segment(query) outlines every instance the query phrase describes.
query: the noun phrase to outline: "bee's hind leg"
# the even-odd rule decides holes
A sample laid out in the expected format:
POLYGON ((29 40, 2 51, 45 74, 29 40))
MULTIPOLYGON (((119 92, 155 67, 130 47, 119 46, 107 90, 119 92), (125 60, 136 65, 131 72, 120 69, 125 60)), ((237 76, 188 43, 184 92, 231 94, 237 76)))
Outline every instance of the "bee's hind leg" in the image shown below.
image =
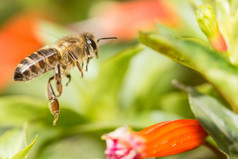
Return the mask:
POLYGON ((71 81, 71 75, 70 74, 66 74, 67 79, 68 77, 68 83, 67 81, 66 86, 68 86, 68 85, 71 81))
POLYGON ((53 124, 55 126, 59 116, 59 103, 54 92, 51 84, 51 80, 55 79, 54 78, 54 76, 50 77, 52 78, 49 78, 47 85, 47 92, 48 98, 50 102, 49 104, 49 108, 51 113, 52 114, 54 115, 54 119, 53 124))
POLYGON ((55 73, 54 77, 56 81, 56 87, 59 94, 58 93, 57 97, 61 96, 63 89, 61 81, 61 75, 60 64, 58 63, 55 68, 55 73))

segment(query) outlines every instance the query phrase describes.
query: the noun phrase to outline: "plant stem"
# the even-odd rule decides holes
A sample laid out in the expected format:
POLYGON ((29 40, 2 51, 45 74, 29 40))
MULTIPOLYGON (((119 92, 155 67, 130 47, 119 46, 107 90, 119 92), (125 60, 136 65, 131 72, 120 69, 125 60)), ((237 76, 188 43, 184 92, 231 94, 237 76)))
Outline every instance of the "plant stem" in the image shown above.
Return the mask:
POLYGON ((225 154, 212 144, 207 141, 206 142, 205 140, 204 145, 210 149, 212 151, 218 156, 220 157, 218 158, 224 159, 228 159, 228 158, 225 154))

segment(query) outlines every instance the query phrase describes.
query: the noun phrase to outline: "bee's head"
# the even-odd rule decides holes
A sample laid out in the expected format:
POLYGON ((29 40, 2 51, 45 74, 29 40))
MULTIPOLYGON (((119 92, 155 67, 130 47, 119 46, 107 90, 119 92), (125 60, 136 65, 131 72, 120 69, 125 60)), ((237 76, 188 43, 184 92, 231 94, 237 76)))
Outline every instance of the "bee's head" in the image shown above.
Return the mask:
POLYGON ((85 38, 87 45, 85 49, 88 49, 88 54, 89 52, 90 56, 97 57, 98 59, 98 43, 100 40, 111 39, 118 39, 115 37, 108 37, 100 38, 96 41, 95 37, 91 34, 87 34, 86 36, 85 34, 85 38))
POLYGON ((92 57, 97 57, 98 55, 98 47, 95 37, 91 34, 87 34, 83 37, 85 37, 85 40, 87 45, 85 45, 85 49, 87 53, 88 54, 92 57))

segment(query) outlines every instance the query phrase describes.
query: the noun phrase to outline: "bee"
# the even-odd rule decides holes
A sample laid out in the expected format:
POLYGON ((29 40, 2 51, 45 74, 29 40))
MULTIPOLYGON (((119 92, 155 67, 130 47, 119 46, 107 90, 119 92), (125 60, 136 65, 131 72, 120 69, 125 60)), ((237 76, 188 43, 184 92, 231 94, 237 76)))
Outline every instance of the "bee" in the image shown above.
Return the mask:
POLYGON ((98 43, 100 40, 111 39, 118 39, 115 37, 108 37, 100 38, 96 40, 95 36, 90 33, 86 32, 78 35, 72 36, 68 36, 61 39, 52 46, 45 46, 37 51, 33 53, 21 61, 16 68, 14 74, 14 81, 28 81, 41 75, 49 71, 54 70, 54 76, 50 77, 47 83, 47 95, 49 102, 49 108, 51 113, 54 117, 53 125, 56 125, 59 115, 59 103, 57 98, 61 96, 63 89, 61 80, 64 74, 68 79, 66 86, 70 83, 71 79, 70 72, 71 69, 76 66, 81 74, 82 78, 84 75, 83 68, 83 64, 86 63, 85 71, 87 71, 89 62, 94 57, 98 58, 98 43), (55 94, 51 83, 52 79, 56 81, 56 89, 59 94, 55 94))

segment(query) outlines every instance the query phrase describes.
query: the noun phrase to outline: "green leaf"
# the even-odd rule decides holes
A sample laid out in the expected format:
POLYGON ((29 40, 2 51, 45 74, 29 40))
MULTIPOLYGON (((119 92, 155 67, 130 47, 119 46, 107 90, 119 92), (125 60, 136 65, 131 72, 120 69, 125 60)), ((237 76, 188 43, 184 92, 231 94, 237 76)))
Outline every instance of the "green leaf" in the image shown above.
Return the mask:
POLYGON ((80 84, 81 95, 83 95, 82 105, 83 113, 95 120, 101 120, 116 119, 116 114, 118 114, 118 92, 121 88, 121 85, 125 76, 131 60, 133 57, 144 49, 144 46, 138 44, 138 46, 127 49, 121 52, 109 59, 103 62, 99 69, 98 76, 90 81, 86 81, 80 84))
POLYGON ((226 60, 226 58, 222 55, 218 54, 212 50, 209 49, 200 44, 193 41, 182 40, 177 38, 170 38, 162 37, 152 33, 146 33, 140 32, 139 37, 140 41, 144 44, 162 54, 177 62, 195 70, 202 74, 206 79, 214 85, 229 103, 234 111, 238 113, 238 100, 237 96, 238 92, 238 67, 234 66, 226 60))
POLYGON ((191 62, 191 60, 184 55, 180 50, 180 49, 173 45, 170 40, 152 33, 148 33, 140 32, 139 34, 139 38, 140 42, 160 53, 161 53, 167 56, 173 60, 186 66, 192 68, 194 68, 191 62))
POLYGON ((238 5, 238 1, 234 0, 228 0, 230 1, 231 11, 234 15, 237 11, 238 5))
POLYGON ((20 151, 23 146, 24 142, 24 135, 22 130, 20 129, 13 129, 15 130, 10 130, 4 133, 0 138, 0 158, 3 159, 8 159, 14 156, 14 155, 20 151))
POLYGON ((10 96, 6 97, 1 97, 0 100, 0 120, 1 126, 10 126, 21 125, 25 123, 26 121, 35 120, 48 117, 47 116, 49 111, 47 105, 47 103, 35 98, 23 96, 10 96))
POLYGON ((31 149, 35 143, 37 139, 37 135, 34 140, 33 140, 31 144, 30 144, 22 150, 12 157, 12 159, 24 159, 27 155, 28 153, 31 149))
POLYGON ((182 117, 187 118, 194 118, 194 116, 189 106, 188 101, 187 103, 188 97, 187 98, 186 94, 179 92, 173 92, 162 95, 162 96, 159 101, 161 106, 161 109, 168 113, 169 112, 174 114, 179 115, 182 117))
MULTIPOLYGON (((60 110, 60 115, 59 119, 57 123, 57 127, 62 127, 63 129, 67 129, 67 127, 72 127, 72 126, 84 124, 89 122, 85 116, 83 116, 80 114, 72 110, 65 107, 61 107, 60 110)), ((48 118, 46 121, 48 125, 52 125, 53 117, 52 115, 47 113, 50 117, 50 121, 48 118)))
POLYGON ((209 43, 199 38, 188 37, 184 37, 176 36, 176 38, 186 41, 191 41, 200 45, 208 49, 213 49, 212 46, 209 45, 209 43))
POLYGON ((101 82, 101 84, 99 90, 103 89, 110 94, 113 93, 113 95, 117 95, 116 94, 120 88, 121 83, 128 68, 131 60, 133 57, 144 49, 144 46, 140 45, 138 45, 138 46, 127 49, 119 53, 115 56, 110 59, 109 59, 102 64, 100 70, 98 77, 99 82, 101 82), (113 76, 113 80, 112 78, 113 76))
MULTIPOLYGON (((38 121, 47 125, 47 126, 51 126, 52 125, 53 117, 50 113, 48 106, 47 100, 43 101, 37 98, 30 97, 26 96, 9 96, 7 97, 1 97, 0 100, 0 120, 1 126, 20 126, 26 122, 33 122, 38 121)), ((75 125, 81 124, 87 122, 87 119, 77 112, 76 112, 71 109, 65 107, 61 107, 60 110, 61 111, 60 116, 59 122, 56 124, 60 127, 69 127, 75 125)))
POLYGON ((39 38, 44 40, 46 44, 51 44, 55 42, 59 39, 65 36, 70 35, 70 31, 63 27, 57 24, 51 22, 45 21, 43 21, 43 20, 39 22, 37 31, 39 38))
POLYGON ((191 87, 182 86, 181 84, 176 83, 176 85, 184 90, 188 93, 190 106, 195 116, 206 130, 213 138, 217 143, 221 149, 223 151, 227 153, 231 158, 235 158, 235 156, 238 156, 238 121, 238 116, 229 110, 227 108, 214 98, 210 96, 197 92, 196 90, 191 87))
POLYGON ((99 135, 98 137, 90 135, 89 133, 85 134, 82 134, 73 136, 57 141, 48 143, 48 144, 43 146, 39 153, 37 158, 42 159, 74 159, 78 158, 83 159, 104 158, 104 154, 103 153, 104 149, 104 145, 103 141, 101 141, 99 135))
POLYGON ((148 48, 145 49, 139 54, 131 60, 130 65, 123 80, 123 82, 119 91, 120 103, 126 112, 127 113, 133 113, 137 117, 139 112, 151 110, 154 106, 158 110, 158 102, 164 93, 174 89, 171 85, 171 80, 179 76, 178 70, 182 71, 181 70, 185 67, 178 67, 178 65, 174 63, 170 60, 159 54, 157 54, 152 50, 148 48))
MULTIPOLYGON (((181 65, 175 63, 169 59, 160 54, 158 54, 154 51, 148 48, 146 48, 132 59, 130 65, 121 85, 121 89, 119 91, 119 100, 120 105, 124 110, 123 114, 134 115, 136 119, 139 113, 143 111, 149 111, 152 109, 162 109, 167 111, 169 106, 172 111, 172 106, 184 114, 188 112, 181 109, 179 102, 169 103, 170 99, 166 100, 166 94, 176 89, 171 85, 171 81, 175 78, 193 85, 199 82, 199 76, 196 72, 181 65), (181 76, 181 72, 183 72, 183 76, 181 76)), ((186 107, 190 110, 188 103, 186 105, 182 104, 184 108, 186 107)), ((172 112, 176 114, 176 110, 172 112)), ((183 100, 186 102, 188 100, 183 100)))

